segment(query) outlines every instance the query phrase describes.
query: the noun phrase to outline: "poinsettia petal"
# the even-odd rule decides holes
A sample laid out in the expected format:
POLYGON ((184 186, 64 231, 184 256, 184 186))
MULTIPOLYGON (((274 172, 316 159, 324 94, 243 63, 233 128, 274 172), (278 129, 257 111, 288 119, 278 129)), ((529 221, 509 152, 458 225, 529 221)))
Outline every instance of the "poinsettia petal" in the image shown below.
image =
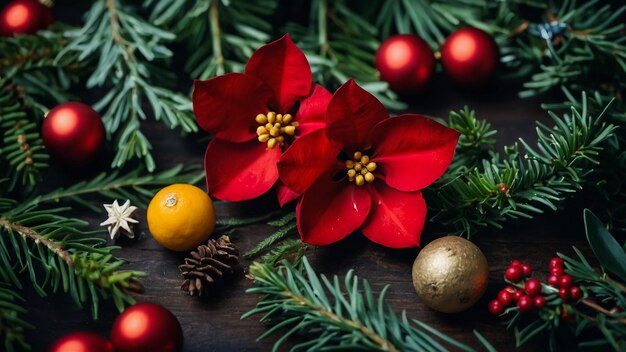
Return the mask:
POLYGON ((256 77, 267 83, 272 89, 277 100, 273 108, 278 110, 277 113, 287 113, 295 104, 299 100, 307 96, 310 92, 312 81, 312 73, 308 61, 303 53, 293 42, 288 34, 279 39, 261 47, 253 53, 245 68, 245 73, 256 77))
POLYGON ((338 147, 332 144, 327 138, 324 130, 321 129, 296 139, 292 145, 282 154, 278 163, 279 175, 282 182, 293 191, 302 194, 324 173, 342 167, 336 156, 341 152, 338 147))
POLYGON ((277 197, 280 207, 282 207, 288 203, 298 198, 301 194, 296 192, 295 192, 286 186, 279 180, 276 183, 275 187, 277 195, 277 197))
POLYGON ((386 184, 401 191, 415 191, 427 187, 444 173, 452 160, 460 133, 433 120, 419 115, 411 114, 405 114, 382 122, 373 129, 371 137, 375 144, 372 160, 378 164, 380 170, 385 176, 386 184))
POLYGON ((326 115, 327 131, 329 139, 337 142, 343 146, 344 151, 349 152, 368 150, 371 145, 369 137, 371 131, 377 123, 390 117, 383 105, 372 95, 356 84, 353 80, 349 80, 336 91, 328 106, 326 115))
POLYGON ((384 181, 377 181, 369 187, 372 199, 372 204, 369 216, 361 227, 363 234, 372 241, 387 247, 396 248, 419 247, 421 234, 424 224, 427 210, 425 202, 420 191, 410 192, 401 192, 385 185, 384 181))
POLYGON ((234 143, 214 138, 208 145, 205 155, 205 166, 207 186, 210 195, 226 201, 241 201, 255 198, 267 192, 275 183, 278 178, 278 172, 276 164, 280 156, 280 148, 267 149, 265 144, 254 140, 243 143, 234 143))
POLYGON ((306 98, 302 100, 296 116, 296 120, 298 124, 298 133, 300 136, 305 135, 319 129, 324 128, 326 124, 325 117, 327 107, 332 97, 332 94, 322 86, 315 84, 312 93, 306 98))
POLYGON ((370 210, 371 202, 370 196, 364 187, 358 187, 345 181, 333 182, 329 173, 320 177, 303 195, 296 208, 297 226, 303 242, 315 245, 326 245, 340 240, 359 228, 366 218, 370 210))
POLYGON ((206 80, 194 80, 193 103, 193 108, 196 119, 200 127, 221 139, 233 142, 244 142, 256 137, 255 130, 258 124, 254 121, 258 113, 268 113, 268 105, 272 98, 272 91, 270 87, 257 78, 239 73, 232 73, 206 80))

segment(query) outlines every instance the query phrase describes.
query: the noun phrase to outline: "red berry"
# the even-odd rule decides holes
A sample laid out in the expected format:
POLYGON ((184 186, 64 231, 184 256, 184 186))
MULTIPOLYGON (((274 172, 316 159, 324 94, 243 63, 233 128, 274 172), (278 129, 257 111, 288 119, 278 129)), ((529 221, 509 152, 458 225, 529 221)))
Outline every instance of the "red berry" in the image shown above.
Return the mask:
POLYGON ((489 311, 491 315, 497 316, 503 313, 505 308, 497 299, 494 299, 490 301, 488 308, 489 311))
POLYGON ((568 288, 572 286, 573 282, 573 277, 569 275, 565 274, 567 275, 563 275, 560 279, 559 286, 563 288, 568 288))
POLYGON ((548 279, 548 283, 550 286, 557 287, 559 286, 560 278, 559 276, 555 275, 550 275, 548 279))
POLYGON ((569 289, 563 287, 559 289, 558 296, 565 301, 568 300, 569 296, 569 289))
POLYGON ((561 319, 565 322, 571 322, 573 317, 572 316, 568 310, 563 305, 560 315, 561 319))
POLYGON ((515 293, 518 290, 514 287, 515 286, 510 285, 506 286, 503 290, 504 291, 506 291, 510 293, 511 294, 515 293))
POLYGON ((516 259, 512 261, 510 265, 511 266, 521 266, 522 264, 520 260, 516 259))
POLYGON ((505 192, 507 189, 507 185, 504 183, 500 183, 499 185, 499 189, 501 192, 505 192))
POLYGON ((505 278, 511 282, 516 283, 523 279, 523 272, 520 265, 515 266, 511 265, 513 266, 509 266, 505 272, 505 278))
POLYGON ((622 309, 620 307, 616 306, 614 307, 610 310, 611 315, 612 314, 618 314, 622 312, 622 309))
POLYGON ((530 277, 532 273, 532 267, 528 264, 522 264, 521 267, 523 272, 526 277, 530 277))
POLYGON ((532 309, 533 307, 533 300, 531 297, 527 296, 522 296, 517 303, 517 305, 522 312, 526 312, 532 309))
POLYGON ((569 293, 571 298, 576 301, 582 298, 583 294, 581 289, 577 286, 572 286, 569 293))
POLYGON ((520 290, 518 290, 513 293, 513 300, 515 301, 519 301, 520 298, 524 296, 523 292, 520 290))
POLYGON ((505 290, 500 291, 498 294, 498 300, 502 305, 507 306, 511 305, 513 301, 513 295, 505 289, 505 290))
POLYGON ((559 277, 563 275, 564 271, 563 267, 554 267, 550 269, 551 274, 559 277))
POLYGON ((546 302, 546 298, 543 296, 537 296, 535 297, 534 298, 534 306, 536 309, 540 309, 543 308, 546 302))
POLYGON ((534 278, 526 281, 525 286, 524 288, 526 292, 530 297, 534 297, 538 295, 541 291, 541 283, 538 279, 534 278))
POLYGON ((563 259, 558 257, 554 257, 556 258, 552 258, 549 263, 549 267, 550 269, 559 267, 562 268, 564 263, 563 259))

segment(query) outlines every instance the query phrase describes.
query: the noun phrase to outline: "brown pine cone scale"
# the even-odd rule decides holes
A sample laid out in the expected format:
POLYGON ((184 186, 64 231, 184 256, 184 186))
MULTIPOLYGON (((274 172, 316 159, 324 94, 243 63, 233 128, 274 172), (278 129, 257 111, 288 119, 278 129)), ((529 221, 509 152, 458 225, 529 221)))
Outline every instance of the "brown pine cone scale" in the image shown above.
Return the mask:
POLYGON ((239 253, 237 249, 230 241, 229 236, 222 236, 216 240, 211 239, 204 245, 198 246, 196 250, 190 253, 190 257, 185 259, 185 264, 180 265, 179 268, 184 279, 180 289, 187 292, 192 296, 207 296, 216 289, 216 286, 227 277, 234 275, 239 264, 239 253))

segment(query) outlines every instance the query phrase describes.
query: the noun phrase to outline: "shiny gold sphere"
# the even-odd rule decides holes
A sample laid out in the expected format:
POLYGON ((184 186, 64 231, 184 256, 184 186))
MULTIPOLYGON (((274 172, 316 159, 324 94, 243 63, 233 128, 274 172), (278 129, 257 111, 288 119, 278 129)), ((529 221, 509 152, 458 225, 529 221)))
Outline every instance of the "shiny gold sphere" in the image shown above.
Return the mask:
POLYGON ((432 309, 446 313, 455 313, 463 311, 469 308, 479 300, 486 290, 488 281, 488 264, 484 255, 476 245, 465 239, 455 236, 446 236, 433 241, 421 250, 413 265, 412 272, 413 284, 418 295, 423 302, 432 309))

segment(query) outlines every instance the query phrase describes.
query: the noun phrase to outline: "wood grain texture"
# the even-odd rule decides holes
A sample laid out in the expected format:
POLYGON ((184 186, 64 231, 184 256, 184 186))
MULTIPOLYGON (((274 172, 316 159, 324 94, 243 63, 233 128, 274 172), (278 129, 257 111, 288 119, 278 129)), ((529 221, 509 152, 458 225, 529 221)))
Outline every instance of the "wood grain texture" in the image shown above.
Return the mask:
MULTIPOLYGON (((547 274, 548 260, 558 251, 570 253, 573 244, 588 252, 583 235, 581 214, 582 204, 570 201, 566 204, 569 212, 549 213, 530 221, 510 223, 502 231, 484 231, 473 238, 485 254, 490 265, 490 285, 487 293, 475 307, 464 313, 449 315, 437 313, 424 306, 417 297, 411 284, 411 265, 419 250, 391 250, 369 243, 358 233, 337 244, 312 250, 309 255, 315 268, 323 274, 343 274, 352 267, 360 277, 368 278, 377 292, 385 285, 392 285, 387 299, 397 311, 406 309, 409 317, 421 320, 462 341, 477 346, 472 331, 477 329, 500 350, 512 350, 514 345, 513 337, 486 311, 487 302, 503 287, 502 274, 509 262, 515 258, 531 263, 541 277, 547 274)), ((117 254, 129 260, 128 268, 146 271, 145 293, 136 297, 141 302, 158 302, 170 309, 181 322, 185 337, 184 351, 265 351, 270 349, 274 339, 256 342, 256 337, 266 329, 253 318, 240 321, 240 316, 256 304, 257 297, 244 294, 245 289, 252 284, 243 277, 225 288, 218 298, 203 300, 187 296, 179 287, 182 282, 177 266, 184 259, 184 254, 174 253, 160 247, 149 235, 145 221, 145 209, 141 209, 140 234, 136 240, 122 239, 116 243, 123 247, 117 254)), ((539 107, 539 102, 555 100, 546 97, 521 101, 516 96, 517 85, 496 83, 477 93, 461 91, 439 77, 426 95, 414 100, 410 111, 435 116, 446 116, 450 109, 457 110, 468 104, 497 128, 499 144, 514 142, 519 136, 533 140, 533 121, 547 116, 539 107)), ((28 320, 38 327, 28 335, 35 351, 44 350, 53 340, 66 333, 79 330, 89 330, 108 337, 110 327, 117 314, 112 304, 102 304, 100 320, 92 321, 88 311, 77 308, 69 298, 59 294, 40 299, 32 290, 25 290, 28 301, 28 320)), ((177 134, 156 123, 145 123, 142 129, 154 145, 154 153, 161 168, 181 163, 190 165, 201 163, 206 142, 197 141, 203 134, 183 140, 177 134)), ((260 200, 236 204, 216 202, 218 218, 266 212, 275 206, 269 197, 260 200)), ((261 224, 238 229, 232 239, 243 252, 251 248, 272 230, 268 226, 261 224)), ((46 172, 44 189, 51 189, 61 185, 68 185, 86 175, 76 175, 72 171, 53 166, 46 172)), ((87 213, 77 210, 74 215, 84 218, 94 225, 104 220, 104 214, 87 213)), ((102 169, 106 168, 110 160, 103 159, 102 169)))

